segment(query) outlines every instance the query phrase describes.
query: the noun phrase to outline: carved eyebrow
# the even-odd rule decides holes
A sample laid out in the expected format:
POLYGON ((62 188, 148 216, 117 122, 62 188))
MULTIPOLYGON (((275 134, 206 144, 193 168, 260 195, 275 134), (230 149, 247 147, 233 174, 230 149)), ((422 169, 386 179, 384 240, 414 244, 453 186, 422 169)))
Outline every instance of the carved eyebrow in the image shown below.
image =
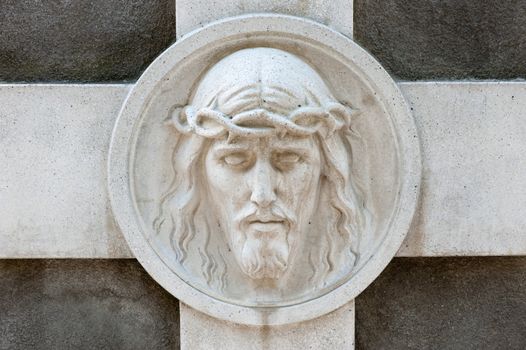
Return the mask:
POLYGON ((296 153, 302 155, 308 155, 310 152, 310 148, 306 147, 287 146, 283 145, 283 146, 278 145, 272 147, 272 151, 275 152, 287 152, 296 153))
POLYGON ((237 153, 247 153, 251 152, 249 147, 242 147, 238 145, 223 145, 221 146, 220 146, 216 149, 212 151, 214 155, 219 156, 223 156, 228 154, 237 153))
MULTIPOLYGON (((253 148, 253 145, 225 144, 221 144, 211 151, 217 155, 223 155, 238 152, 252 152, 253 148)), ((271 144, 269 148, 271 152, 292 152, 297 153, 303 156, 306 156, 311 153, 311 148, 307 146, 299 146, 283 144, 271 144)))

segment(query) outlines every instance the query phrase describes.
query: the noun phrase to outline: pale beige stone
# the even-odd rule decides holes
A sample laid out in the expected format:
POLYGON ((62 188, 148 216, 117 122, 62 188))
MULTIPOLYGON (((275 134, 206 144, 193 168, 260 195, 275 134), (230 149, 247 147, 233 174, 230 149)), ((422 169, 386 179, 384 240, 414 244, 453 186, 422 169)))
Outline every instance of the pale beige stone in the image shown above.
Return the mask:
POLYGON ((180 303, 180 313, 181 329, 180 337, 182 350, 226 350, 237 349, 256 350, 279 349, 302 350, 306 349, 329 350, 349 350, 354 349, 355 330, 354 325, 355 308, 353 300, 340 308, 328 314, 309 321, 281 326, 268 326, 258 327, 236 324, 216 319, 193 309, 183 303, 180 303))
POLYGON ((213 21, 233 16, 254 13, 278 13, 308 18, 324 24, 334 29, 351 38, 353 35, 353 0, 271 0, 266 1, 256 0, 176 0, 176 32, 178 38, 213 21))
POLYGON ((525 255, 526 251, 526 121, 524 115, 526 108, 526 82, 408 82, 399 84, 413 111, 420 135, 424 157, 422 191, 419 208, 412 228, 399 252, 400 256, 489 255, 525 255))
MULTIPOLYGON (((357 130, 354 120, 357 111, 338 101, 317 72, 299 57, 285 51, 266 47, 237 50, 211 67, 192 93, 192 97, 186 106, 174 109, 170 116, 171 126, 178 135, 168 135, 178 141, 173 151, 174 157, 167 162, 175 172, 171 186, 167 186, 160 204, 161 210, 151 243, 160 245, 159 254, 165 253, 162 247, 174 247, 168 254, 180 257, 177 262, 185 267, 183 273, 203 289, 239 304, 258 306, 272 306, 278 304, 296 304, 323 291, 347 277, 361 256, 367 254, 366 237, 369 233, 374 208, 363 204, 367 196, 359 184, 357 164, 351 168, 351 153, 356 141, 348 130, 352 126, 357 130), (334 180, 337 173, 343 178, 341 184, 334 180)), ((155 198, 142 199, 141 189, 136 190, 138 200, 157 202, 155 198)), ((147 158, 149 168, 154 155, 147 158)), ((154 161, 160 168, 162 161, 154 161)), ((166 123, 157 123, 166 128, 166 123)), ((168 143, 162 147, 173 147, 168 143)), ((153 192, 148 188, 146 194, 153 192)))
MULTIPOLYGON (((5 165, 0 173, 0 258, 55 258, 59 257, 120 258, 132 256, 121 234, 111 223, 105 181, 105 160, 113 123, 130 85, 94 85, 48 84, 44 85, 4 84, 0 86, 0 150, 1 163, 5 165), (53 119, 58 131, 53 132, 46 126, 53 119), (82 181, 83 187, 62 185, 82 181), (85 127, 87 115, 92 127, 85 127), (58 167, 57 159, 65 168, 58 167)), ((422 142, 424 174, 421 203, 416 220, 398 256, 488 255, 526 255, 526 220, 521 203, 526 203, 526 169, 520 155, 526 154, 526 139, 522 137, 526 124, 523 112, 526 108, 526 82, 406 82, 398 83, 413 110, 422 142), (476 186, 455 185, 459 179, 470 179, 476 186), (497 215, 485 215, 486 210, 497 215)))
POLYGON ((60 258, 131 257, 130 252, 120 232, 116 229, 110 208, 106 188, 105 171, 111 131, 119 110, 129 90, 130 85, 45 85, 7 84, 0 87, 0 258, 60 258))
POLYGON ((322 25, 296 17, 273 15, 250 15, 216 22, 174 44, 149 67, 130 92, 115 127, 110 152, 108 178, 113 212, 134 254, 149 273, 178 299, 205 313, 232 322, 255 325, 279 325, 312 319, 334 310, 355 297, 374 280, 396 253, 410 226, 420 188, 420 151, 417 132, 408 107, 396 84, 369 54, 347 38, 322 25))

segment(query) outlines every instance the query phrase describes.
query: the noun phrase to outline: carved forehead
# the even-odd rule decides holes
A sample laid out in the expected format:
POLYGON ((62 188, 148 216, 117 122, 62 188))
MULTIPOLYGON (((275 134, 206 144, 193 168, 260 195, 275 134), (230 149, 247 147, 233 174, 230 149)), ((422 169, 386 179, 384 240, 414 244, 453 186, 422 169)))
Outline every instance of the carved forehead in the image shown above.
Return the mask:
POLYGON ((337 101, 331 94, 320 75, 311 67, 297 56, 277 49, 261 47, 241 50, 226 57, 210 68, 196 88, 191 103, 180 110, 175 107, 172 113, 172 121, 177 130, 185 134, 193 133, 206 138, 218 138, 225 135, 257 138, 270 136, 276 133, 281 136, 288 134, 299 136, 306 136, 316 133, 325 138, 332 136, 336 131, 350 126, 352 109, 337 101))
POLYGON ((193 133, 206 138, 218 138, 226 135, 252 137, 267 137, 275 133, 283 137, 286 133, 298 136, 306 136, 316 133, 330 138, 336 131, 350 126, 352 109, 339 102, 334 98, 318 73, 309 65, 297 56, 281 50, 261 47, 241 50, 226 57, 209 69, 196 88, 190 104, 181 109, 173 108, 172 121, 177 130, 185 134, 193 133))
POLYGON ((286 150, 292 150, 300 152, 312 152, 319 153, 319 148, 313 136, 305 137, 298 137, 286 136, 282 137, 274 136, 269 137, 254 138, 240 137, 233 139, 235 140, 219 139, 211 141, 211 150, 219 150, 217 149, 225 150, 252 150, 258 148, 286 150))
MULTIPOLYGON (((259 107, 266 107, 271 110, 277 106, 288 109, 292 109, 307 105, 323 105, 326 100, 333 100, 329 90, 320 76, 309 64, 293 54, 277 49, 261 47, 241 50, 224 58, 209 69, 199 84, 192 99, 192 105, 198 108, 203 107, 214 107, 226 114, 231 114, 233 110, 249 100, 253 103, 259 103, 259 107)), ((251 108, 257 107, 251 104, 251 108)))

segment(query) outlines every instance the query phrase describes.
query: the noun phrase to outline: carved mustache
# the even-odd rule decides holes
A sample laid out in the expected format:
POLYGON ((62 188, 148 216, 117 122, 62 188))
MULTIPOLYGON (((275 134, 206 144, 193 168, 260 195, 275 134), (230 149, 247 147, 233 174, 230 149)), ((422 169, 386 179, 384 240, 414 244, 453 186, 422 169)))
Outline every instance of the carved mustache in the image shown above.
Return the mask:
POLYGON ((235 222, 237 222, 240 229, 245 229, 250 224, 255 222, 268 223, 283 223, 287 224, 289 229, 297 224, 297 219, 295 213, 282 205, 276 203, 268 208, 260 208, 252 204, 249 205, 243 209, 236 215, 235 222))

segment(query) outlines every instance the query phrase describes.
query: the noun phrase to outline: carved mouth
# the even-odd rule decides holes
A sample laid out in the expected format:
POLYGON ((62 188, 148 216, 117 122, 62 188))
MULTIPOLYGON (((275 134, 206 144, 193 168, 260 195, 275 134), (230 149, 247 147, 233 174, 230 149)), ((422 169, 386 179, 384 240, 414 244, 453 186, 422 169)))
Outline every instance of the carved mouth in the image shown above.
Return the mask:
POLYGON ((240 224, 239 228, 243 231, 251 231, 252 233, 256 233, 254 231, 262 233, 270 233, 274 232, 275 234, 282 233, 289 231, 291 227, 291 222, 288 218, 283 215, 279 215, 271 210, 260 210, 262 211, 255 212, 243 218, 239 223, 240 224))
POLYGON ((264 224, 284 224, 284 220, 276 219, 257 219, 249 221, 249 224, 253 224, 257 223, 264 224))
POLYGON ((286 224, 285 220, 281 219, 273 218, 255 218, 257 219, 250 220, 248 223, 249 227, 256 230, 256 231, 265 232, 269 232, 279 230, 284 228, 282 227, 286 226, 286 224))

